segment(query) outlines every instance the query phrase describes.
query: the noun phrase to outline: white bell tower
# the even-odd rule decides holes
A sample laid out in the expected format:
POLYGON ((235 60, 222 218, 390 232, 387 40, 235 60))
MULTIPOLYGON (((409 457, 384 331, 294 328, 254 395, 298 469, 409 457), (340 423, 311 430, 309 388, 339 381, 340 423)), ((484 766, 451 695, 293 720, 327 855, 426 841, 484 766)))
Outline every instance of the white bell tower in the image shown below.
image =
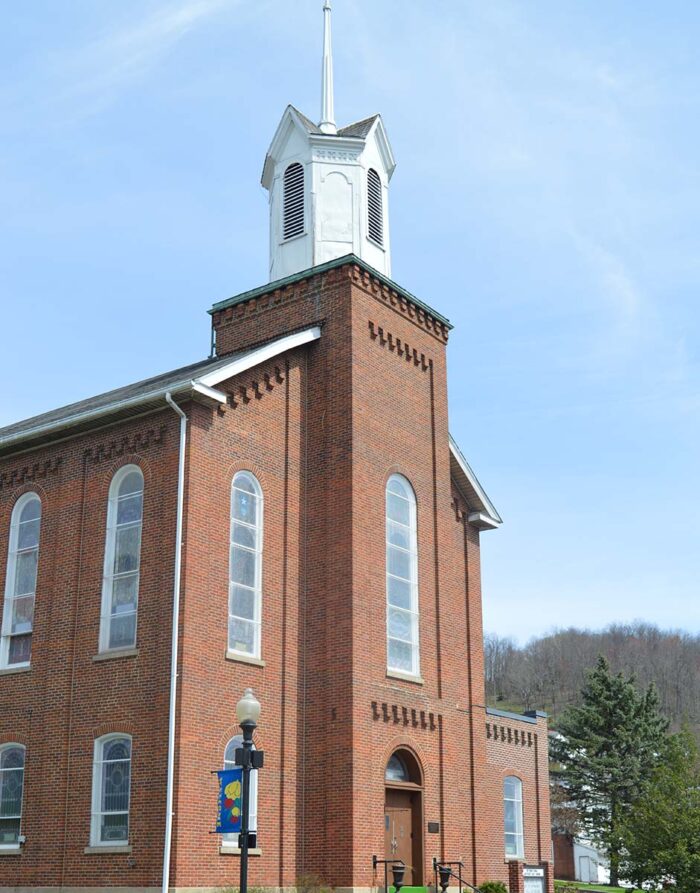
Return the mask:
POLYGON ((389 215, 389 184, 395 168, 395 160, 381 116, 376 115, 338 129, 335 125, 330 0, 324 0, 324 21, 321 120, 316 125, 290 104, 285 111, 267 153, 261 183, 269 192, 270 222, 270 281, 274 281, 348 254, 353 253, 387 277, 391 274, 389 215))

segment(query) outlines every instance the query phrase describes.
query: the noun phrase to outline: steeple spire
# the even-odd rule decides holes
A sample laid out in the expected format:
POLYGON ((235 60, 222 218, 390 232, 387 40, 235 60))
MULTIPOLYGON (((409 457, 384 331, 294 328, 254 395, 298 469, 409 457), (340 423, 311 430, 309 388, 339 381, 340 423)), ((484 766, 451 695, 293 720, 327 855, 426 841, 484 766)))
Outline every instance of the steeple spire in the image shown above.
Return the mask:
POLYGON ((324 0, 323 10, 324 14, 324 41, 322 71, 322 96, 320 128, 324 133, 333 134, 337 133, 334 114, 334 95, 331 27, 331 0, 324 0))

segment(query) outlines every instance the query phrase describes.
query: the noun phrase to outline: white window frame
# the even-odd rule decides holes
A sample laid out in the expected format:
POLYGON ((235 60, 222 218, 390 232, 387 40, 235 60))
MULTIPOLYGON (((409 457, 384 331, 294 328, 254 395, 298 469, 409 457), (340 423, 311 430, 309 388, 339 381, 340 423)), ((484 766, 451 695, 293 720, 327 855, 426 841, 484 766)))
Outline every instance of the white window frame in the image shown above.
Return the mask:
POLYGON ((229 586, 228 605, 227 650, 230 655, 257 659, 261 659, 262 593, 262 566, 264 523, 264 497, 260 483, 255 475, 249 470, 240 470, 235 473, 231 485, 229 555, 229 586), (234 517, 235 496, 236 480, 242 476, 247 477, 253 484, 258 507, 256 526, 243 521, 234 517), (234 549, 241 549, 255 554, 255 577, 253 588, 233 582, 233 563, 234 549), (231 638, 231 621, 237 618, 254 624, 254 646, 252 652, 234 648, 231 638), (234 584, 252 590, 254 595, 254 604, 253 619, 242 617, 233 613, 232 608, 234 584), (255 530, 256 544, 254 549, 233 542, 234 522, 255 530))
POLYGON ((132 736, 126 733, 117 732, 107 734, 94 740, 92 799, 90 841, 90 847, 129 847, 129 838, 131 830, 130 811, 131 800, 133 757, 133 743, 132 736), (104 747, 110 742, 118 739, 129 740, 129 797, 126 811, 107 811, 103 809, 102 794, 103 768, 105 763, 103 757, 104 747), (101 841, 101 819, 103 815, 112 814, 122 815, 126 813, 127 819, 127 839, 122 841, 118 840, 101 841))
MULTIPOLYGON (((37 574, 35 580, 33 593, 25 593, 17 597, 33 596, 35 605, 38 580, 38 563, 40 546, 42 511, 43 507, 41 499, 37 493, 33 491, 22 495, 15 504, 11 516, 6 577, 3 605, 3 614, 0 638, 0 668, 16 668, 29 667, 32 660, 26 661, 9 663, 10 642, 11 638, 12 608, 15 597, 14 589, 16 584, 17 560, 20 553, 18 546, 20 520, 22 512, 30 502, 37 501, 40 507, 39 524, 39 542, 35 548, 37 552, 37 574)), ((33 638, 33 620, 31 633, 33 638)))
POLYGON ((523 812, 523 784, 521 779, 517 776, 511 776, 504 777, 503 788, 504 818, 504 843, 505 855, 507 859, 516 860, 524 858, 524 835, 523 812), (515 810, 516 828, 515 832, 509 832, 506 828, 506 803, 511 802, 515 804, 515 810), (507 786, 509 782, 517 782, 515 796, 511 797, 507 796, 507 786), (516 853, 508 853, 508 838, 515 838, 516 853))
POLYGON ((104 561, 99 640, 99 653, 124 651, 135 648, 138 634, 138 609, 141 573, 141 552, 143 529, 143 509, 145 494, 145 482, 142 469, 137 464, 129 464, 120 468, 113 477, 109 489, 104 561), (142 486, 142 511, 140 523, 139 546, 138 579, 136 593, 136 605, 134 635, 133 644, 109 648, 109 641, 111 629, 113 587, 115 579, 114 566, 117 532, 116 523, 119 499, 119 492, 123 479, 134 471, 141 476, 142 486))
MULTIPOLYGON (((10 742, 0 745, 0 796, 2 791, 3 776, 5 772, 22 772, 22 797, 20 803, 20 811, 18 816, 3 816, 4 819, 19 819, 19 837, 22 833, 22 819, 25 787, 24 784, 24 777, 26 769, 26 749, 25 745, 15 742, 10 742), (23 754, 23 764, 21 768, 11 769, 2 769, 1 764, 3 753, 14 748, 20 749, 23 754)), ((9 851, 19 850, 21 845, 19 840, 13 843, 4 843, 0 842, 0 850, 5 851, 9 851)))
POLYGON ((385 550, 386 600, 387 673, 420 678, 420 632, 418 572, 417 517, 417 505, 415 492, 409 480, 401 474, 393 474, 387 481, 385 489, 385 532, 386 546, 385 550), (409 526, 389 518, 388 510, 390 487, 393 481, 399 482, 409 494, 408 498, 404 497, 409 504, 409 526), (390 635, 390 613, 394 609, 409 615, 411 627, 411 641, 390 635), (411 645, 411 669, 392 666, 390 659, 390 643, 391 639, 411 645), (389 570, 389 555, 394 548, 410 555, 410 580, 391 574, 389 570), (391 604, 389 583, 392 578, 408 583, 410 587, 410 608, 391 604), (399 524, 408 529, 410 547, 407 549, 390 543, 389 534, 389 524, 399 524))
MULTIPOLYGON (((250 774, 250 798, 249 831, 257 831, 258 799, 258 769, 253 769, 250 774)), ((235 748, 243 746, 243 735, 237 735, 229 740, 224 751, 223 769, 226 770, 235 768, 235 748)), ((238 846, 238 839, 239 835, 235 832, 227 833, 222 836, 222 843, 229 845, 238 846)), ((256 749, 254 743, 252 749, 256 749)))

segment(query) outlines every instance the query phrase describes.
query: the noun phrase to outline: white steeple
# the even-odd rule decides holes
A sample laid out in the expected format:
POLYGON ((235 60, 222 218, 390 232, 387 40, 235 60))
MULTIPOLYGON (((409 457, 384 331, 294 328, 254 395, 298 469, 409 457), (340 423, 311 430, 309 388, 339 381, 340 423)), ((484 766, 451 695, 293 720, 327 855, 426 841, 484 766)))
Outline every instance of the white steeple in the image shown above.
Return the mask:
POLYGON ((335 122, 334 107, 333 65, 332 50, 331 19, 331 0, 325 0, 323 9, 324 15, 324 37, 322 71, 322 96, 320 128, 324 133, 336 134, 337 130, 335 122))
POLYGON ((352 253, 388 277, 391 271, 388 205, 388 187, 396 164, 381 117, 376 115, 338 129, 335 125, 330 0, 324 0, 324 37, 322 79, 321 121, 318 126, 291 105, 287 107, 266 156, 261 183, 270 193, 270 281, 277 280, 352 253))

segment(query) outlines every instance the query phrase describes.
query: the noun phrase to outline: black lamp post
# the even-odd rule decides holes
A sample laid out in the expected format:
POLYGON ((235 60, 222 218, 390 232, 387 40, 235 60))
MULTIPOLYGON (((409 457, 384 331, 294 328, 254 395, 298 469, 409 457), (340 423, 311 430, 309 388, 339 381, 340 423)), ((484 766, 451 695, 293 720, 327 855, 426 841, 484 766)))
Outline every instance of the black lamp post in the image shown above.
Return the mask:
POLYGON ((438 871, 440 883, 441 890, 445 893, 449 885, 450 879, 452 873, 451 869, 448 865, 440 864, 438 867, 438 871))
POLYGON ((235 750, 235 764, 242 767, 243 772, 242 787, 242 801, 241 830, 239 837, 239 847, 241 851, 240 876, 240 893, 247 893, 248 885, 248 853, 251 834, 249 827, 250 815, 250 774, 252 770, 262 768, 263 764, 263 751, 253 750, 253 733, 257 726, 257 721, 260 715, 261 706, 255 697, 251 688, 247 688, 236 706, 236 713, 243 735, 243 746, 235 750))
POLYGON ((433 858, 433 868, 435 880, 435 889, 437 893, 438 887, 438 883, 442 893, 446 893, 450 883, 450 879, 453 878, 458 882, 458 892, 462 893, 464 886, 475 893, 480 893, 477 887, 464 880, 463 875, 464 864, 460 861, 440 861, 436 858, 433 858))
POLYGON ((406 868, 404 861, 400 859, 381 860, 374 854, 372 858, 373 869, 376 870, 378 864, 384 864, 385 886, 385 893, 389 893, 388 886, 388 870, 391 866, 395 893, 399 893, 400 889, 404 886, 404 879, 406 868))

